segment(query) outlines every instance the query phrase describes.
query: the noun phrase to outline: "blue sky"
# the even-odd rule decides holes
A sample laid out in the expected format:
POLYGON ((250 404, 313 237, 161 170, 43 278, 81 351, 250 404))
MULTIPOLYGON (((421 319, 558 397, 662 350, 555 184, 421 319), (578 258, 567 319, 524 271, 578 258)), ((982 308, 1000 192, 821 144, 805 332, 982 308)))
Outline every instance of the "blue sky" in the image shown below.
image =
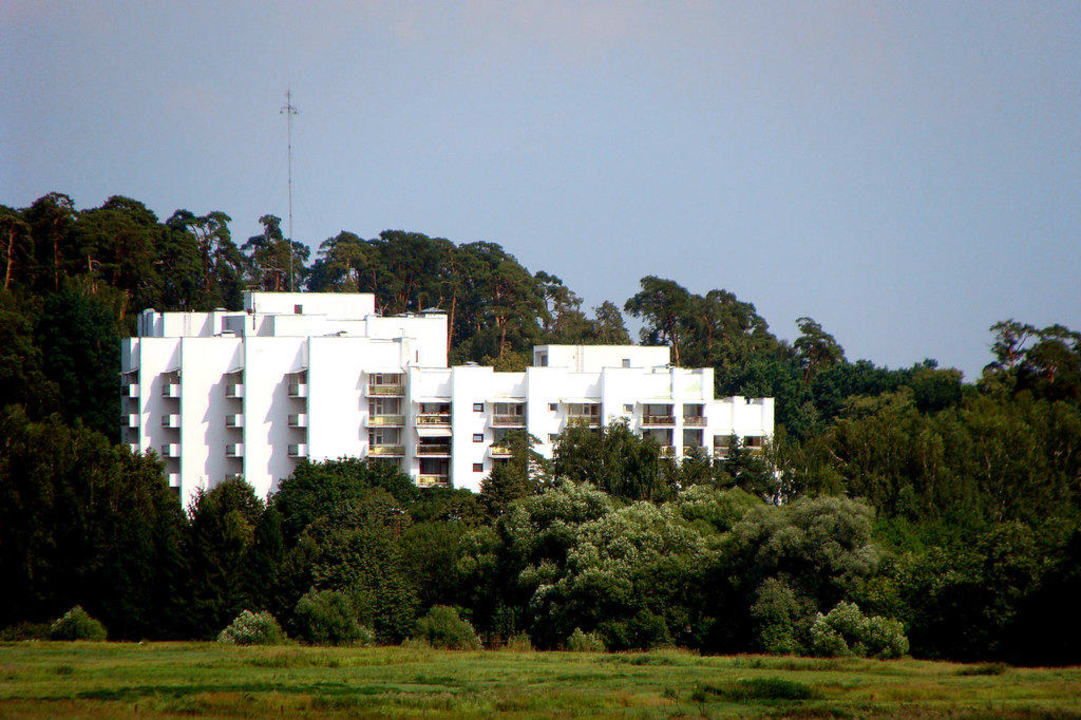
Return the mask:
POLYGON ((140 199, 165 219, 177 208, 230 213, 238 243, 255 233, 262 213, 286 214, 285 120, 278 111, 290 86, 300 113, 294 127, 295 237, 314 246, 345 228, 368 238, 387 228, 414 230, 460 242, 498 241, 531 269, 557 274, 591 306, 610 298, 621 305, 647 273, 672 278, 697 293, 723 287, 754 304, 779 336, 793 338, 796 317, 809 314, 837 337, 849 356, 898 367, 932 357, 973 377, 988 360, 989 325, 1002 318, 1081 326, 1081 3, 985 3, 455 2, 226 2, 114 3, 9 1, 0 5, 0 203, 22 207, 52 189, 70 194, 80 207, 93 207, 115 193, 140 199))

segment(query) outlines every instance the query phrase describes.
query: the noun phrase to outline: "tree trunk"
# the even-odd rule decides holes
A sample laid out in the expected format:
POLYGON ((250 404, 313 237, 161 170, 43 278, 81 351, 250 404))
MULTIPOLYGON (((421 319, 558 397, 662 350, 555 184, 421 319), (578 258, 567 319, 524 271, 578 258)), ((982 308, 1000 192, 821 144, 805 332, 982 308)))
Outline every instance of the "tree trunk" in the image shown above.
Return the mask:
POLYGON ((5 274, 4 289, 8 290, 10 287, 11 271, 13 260, 13 256, 15 232, 14 225, 9 230, 9 236, 7 248, 7 261, 5 274))

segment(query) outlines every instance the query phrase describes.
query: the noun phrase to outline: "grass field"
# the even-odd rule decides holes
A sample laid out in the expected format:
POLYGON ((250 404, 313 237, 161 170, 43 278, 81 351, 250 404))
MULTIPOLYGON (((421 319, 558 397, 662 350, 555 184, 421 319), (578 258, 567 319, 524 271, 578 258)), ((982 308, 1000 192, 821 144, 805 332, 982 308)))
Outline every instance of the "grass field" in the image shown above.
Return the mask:
POLYGON ((1081 720, 1081 668, 1029 669, 911 661, 827 660, 754 656, 706 657, 675 651, 632 654, 585 654, 500 651, 460 652, 400 648, 338 649, 297 647, 255 648, 224 647, 209 643, 106 644, 29 642, 0 644, 0 718, 380 718, 391 717, 472 718, 618 717, 623 718, 1067 718, 1081 720))

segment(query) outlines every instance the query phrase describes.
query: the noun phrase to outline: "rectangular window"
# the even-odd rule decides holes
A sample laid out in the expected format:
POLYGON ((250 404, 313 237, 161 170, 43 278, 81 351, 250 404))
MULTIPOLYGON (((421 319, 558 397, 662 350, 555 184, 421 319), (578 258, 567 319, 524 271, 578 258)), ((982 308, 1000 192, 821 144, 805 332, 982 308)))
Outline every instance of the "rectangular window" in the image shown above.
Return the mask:
POLYGON ((630 358, 623 358, 622 361, 622 367, 625 368, 630 368, 631 366, 631 362, 630 358))
POLYGON ((476 412, 484 412, 484 403, 482 402, 480 403, 473 403, 473 411, 476 412))
POLYGON ((483 472, 483 463, 473 463, 473 471, 476 472, 483 472))
POLYGON ((554 412, 558 412, 558 403, 549 403, 548 405, 549 411, 554 412))
POLYGON ((299 315, 303 313, 303 306, 298 304, 297 304, 295 305, 294 306, 294 313, 299 315))
POLYGON ((558 440, 558 434, 548 434, 548 440, 550 444, 555 444, 558 440))
POLYGON ((625 404, 624 403, 623 408, 624 413, 632 413, 634 409, 634 408, 633 404, 625 404))
POLYGON ((476 443, 484 443, 484 433, 474 433, 473 436, 473 441, 476 443))
POLYGON ((540 367, 546 367, 548 364, 548 357, 547 353, 542 352, 538 352, 536 358, 536 365, 540 367))

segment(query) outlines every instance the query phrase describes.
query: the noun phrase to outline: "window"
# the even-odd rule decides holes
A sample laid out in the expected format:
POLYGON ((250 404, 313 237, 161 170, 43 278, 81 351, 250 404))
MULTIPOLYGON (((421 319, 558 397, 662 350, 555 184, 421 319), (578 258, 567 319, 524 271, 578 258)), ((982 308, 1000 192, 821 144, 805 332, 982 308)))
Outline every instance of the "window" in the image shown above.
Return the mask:
POLYGON ((634 408, 633 404, 624 404, 623 407, 623 412, 626 413, 632 413, 634 409, 634 408))
POLYGON ((474 433, 473 436, 473 441, 476 443, 484 443, 484 433, 474 433))
POLYGON ((483 463, 473 463, 472 468, 473 466, 473 472, 483 472, 483 463))
POLYGON ((294 305, 294 314, 298 314, 298 315, 303 313, 303 306, 299 304, 295 304, 297 305, 294 305))
POLYGON ((473 411, 476 412, 484 412, 484 403, 482 402, 480 403, 473 403, 473 411))
POLYGON ((548 357, 547 353, 543 352, 538 352, 536 356, 536 365, 539 367, 546 367, 548 364, 548 357))
POLYGON ((549 403, 548 405, 549 411, 554 412, 558 412, 558 403, 549 403))
POLYGON ((630 368, 631 366, 631 362, 630 358, 623 358, 622 361, 622 367, 625 368, 630 368))
POLYGON ((747 448, 762 448, 764 445, 762 436, 754 436, 748 435, 743 438, 743 446, 747 448))
POLYGON ((550 434, 552 433, 548 434, 548 442, 551 444, 555 444, 558 440, 558 434, 550 434))

